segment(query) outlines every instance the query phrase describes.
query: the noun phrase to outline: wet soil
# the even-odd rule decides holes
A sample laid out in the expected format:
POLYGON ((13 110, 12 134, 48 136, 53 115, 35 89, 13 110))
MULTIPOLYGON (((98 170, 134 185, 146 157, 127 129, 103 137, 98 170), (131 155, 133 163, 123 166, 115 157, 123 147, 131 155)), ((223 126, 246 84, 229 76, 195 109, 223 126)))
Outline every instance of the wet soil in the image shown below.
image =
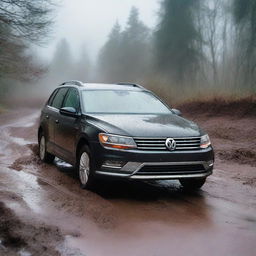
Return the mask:
POLYGON ((78 180, 73 168, 57 158, 53 165, 44 164, 39 160, 36 134, 39 111, 35 109, 21 109, 0 114, 1 131, 0 136, 0 255, 90 255, 94 256, 125 255, 167 256, 172 255, 239 255, 255 256, 256 228, 256 161, 255 134, 256 120, 250 109, 250 115, 213 115, 201 110, 197 112, 183 110, 185 116, 197 122, 210 134, 216 153, 216 161, 214 173, 200 191, 192 193, 185 192, 177 181, 142 182, 114 181, 99 181, 93 192, 80 189, 78 180))
MULTIPOLYGON (((61 255, 55 248, 58 243, 59 242, 63 241, 63 237, 57 227, 48 226, 44 223, 40 223, 36 221, 32 223, 30 221, 22 220, 13 213, 13 211, 6 207, 4 203, 0 202, 0 238, 1 236, 0 251, 1 255, 42 255, 40 254, 49 255, 61 255), (52 245, 53 244, 49 241, 49 235, 56 243, 52 245)), ((14 195, 13 200, 17 199, 14 195)))

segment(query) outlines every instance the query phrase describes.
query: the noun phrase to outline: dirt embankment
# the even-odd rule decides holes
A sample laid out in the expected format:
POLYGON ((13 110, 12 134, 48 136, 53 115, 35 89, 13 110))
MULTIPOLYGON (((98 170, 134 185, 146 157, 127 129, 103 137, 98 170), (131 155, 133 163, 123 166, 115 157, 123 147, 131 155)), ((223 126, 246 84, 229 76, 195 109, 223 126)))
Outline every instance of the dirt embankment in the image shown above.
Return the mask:
POLYGON ((180 106, 180 108, 184 114, 184 116, 190 118, 196 122, 209 134, 215 150, 218 165, 219 161, 230 163, 235 163, 249 165, 255 167, 256 165, 256 148, 255 144, 256 140, 256 134, 255 130, 256 126, 256 99, 252 98, 248 98, 235 101, 228 101, 217 99, 207 102, 191 102, 180 106))
POLYGON ((193 101, 183 104, 179 106, 181 110, 189 115, 205 115, 209 117, 213 117, 223 116, 241 118, 248 117, 252 117, 256 118, 256 95, 255 97, 251 97, 234 100, 227 100, 219 98, 212 99, 208 101, 193 101))

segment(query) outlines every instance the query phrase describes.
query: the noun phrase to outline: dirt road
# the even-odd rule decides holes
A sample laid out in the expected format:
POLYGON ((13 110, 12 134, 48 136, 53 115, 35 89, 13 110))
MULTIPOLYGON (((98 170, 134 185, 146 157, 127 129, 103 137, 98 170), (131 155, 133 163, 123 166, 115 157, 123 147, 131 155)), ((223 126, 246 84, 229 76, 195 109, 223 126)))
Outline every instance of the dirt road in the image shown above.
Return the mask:
POLYGON ((256 167, 255 136, 256 118, 235 119, 224 117, 208 118, 205 114, 196 119, 210 134, 217 152, 217 158, 214 172, 201 191, 193 194, 184 192, 177 182, 170 181, 152 182, 100 182, 94 191, 81 190, 71 167, 57 159, 54 165, 41 164, 36 154, 36 121, 40 111, 36 109, 22 109, 0 115, 1 132, 0 137, 0 255, 86 255, 90 256, 127 255, 166 256, 173 255, 242 256, 256 256, 256 167))

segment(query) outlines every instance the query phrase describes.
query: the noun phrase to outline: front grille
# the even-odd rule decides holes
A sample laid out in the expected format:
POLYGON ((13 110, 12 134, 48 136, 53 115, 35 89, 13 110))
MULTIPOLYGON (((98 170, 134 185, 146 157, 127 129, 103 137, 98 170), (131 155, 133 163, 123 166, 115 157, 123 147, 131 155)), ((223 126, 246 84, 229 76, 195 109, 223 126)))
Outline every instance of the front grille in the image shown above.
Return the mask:
POLYGON ((192 165, 146 165, 141 168, 136 174, 137 175, 161 175, 180 174, 192 174, 201 173, 205 172, 205 169, 203 165, 201 164, 194 164, 192 165))
MULTIPOLYGON (((168 151, 165 144, 167 138, 134 138, 135 141, 139 150, 166 151, 168 151)), ((173 138, 176 142, 176 151, 181 150, 193 150, 200 149, 200 137, 186 137, 182 138, 173 138)))

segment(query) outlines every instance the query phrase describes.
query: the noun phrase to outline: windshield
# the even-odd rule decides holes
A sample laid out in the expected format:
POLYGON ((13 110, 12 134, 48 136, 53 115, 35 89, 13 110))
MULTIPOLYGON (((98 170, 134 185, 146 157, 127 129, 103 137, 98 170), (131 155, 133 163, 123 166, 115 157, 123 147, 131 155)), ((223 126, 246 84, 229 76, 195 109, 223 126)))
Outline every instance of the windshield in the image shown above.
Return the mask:
POLYGON ((171 112, 160 100, 158 100, 155 96, 148 92, 138 91, 127 91, 115 90, 111 91, 107 90, 91 90, 87 91, 82 91, 82 98, 86 113, 107 113, 112 114, 116 113, 125 114, 166 114, 171 112))

